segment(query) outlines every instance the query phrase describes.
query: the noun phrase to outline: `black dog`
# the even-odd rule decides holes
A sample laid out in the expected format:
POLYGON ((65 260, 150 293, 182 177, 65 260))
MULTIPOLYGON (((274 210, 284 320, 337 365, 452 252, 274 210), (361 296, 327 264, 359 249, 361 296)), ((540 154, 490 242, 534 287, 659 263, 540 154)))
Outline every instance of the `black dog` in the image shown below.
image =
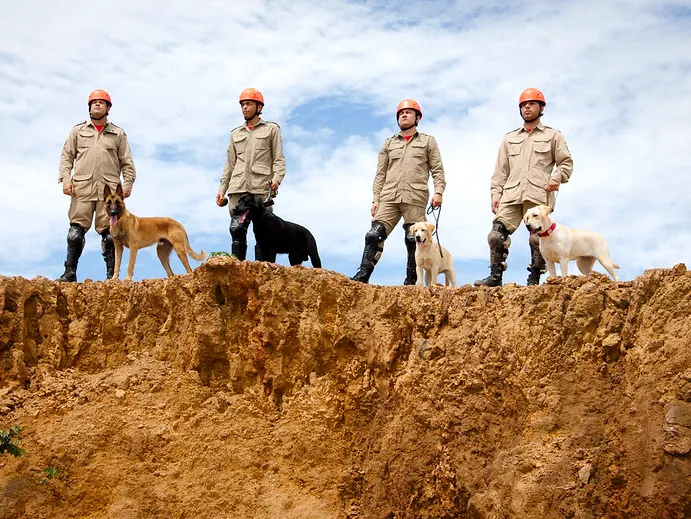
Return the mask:
POLYGON ((290 266, 299 265, 309 258, 313 267, 321 269, 321 261, 318 253, 316 241, 310 231, 301 225, 286 221, 266 209, 267 205, 272 205, 274 201, 265 202, 260 195, 247 194, 240 197, 237 205, 233 210, 232 214, 237 217, 237 221, 243 225, 249 219, 253 224, 254 235, 264 261, 275 262, 277 253, 288 253, 290 266))

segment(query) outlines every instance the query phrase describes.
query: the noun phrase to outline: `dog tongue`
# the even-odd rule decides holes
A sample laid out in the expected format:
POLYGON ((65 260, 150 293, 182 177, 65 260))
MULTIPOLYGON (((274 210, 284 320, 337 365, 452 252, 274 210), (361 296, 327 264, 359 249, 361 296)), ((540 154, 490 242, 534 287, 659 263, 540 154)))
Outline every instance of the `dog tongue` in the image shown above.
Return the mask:
POLYGON ((238 217, 238 222, 243 224, 247 216, 248 212, 246 212, 244 213, 238 217))
POLYGON ((110 226, 116 226, 117 222, 117 216, 113 215, 110 218, 110 226))

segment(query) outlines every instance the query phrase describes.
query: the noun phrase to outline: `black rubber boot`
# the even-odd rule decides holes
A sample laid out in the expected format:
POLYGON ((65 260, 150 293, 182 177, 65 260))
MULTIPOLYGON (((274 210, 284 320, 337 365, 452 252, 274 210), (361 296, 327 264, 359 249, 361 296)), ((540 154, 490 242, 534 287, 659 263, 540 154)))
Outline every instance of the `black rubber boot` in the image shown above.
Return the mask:
POLYGON ((383 250, 383 242, 387 236, 385 228, 382 223, 376 221, 372 223, 372 228, 365 234, 365 246, 360 266, 357 272, 351 279, 358 282, 368 283, 375 266, 379 259, 383 250))
POLYGON ((491 230, 488 236, 488 242, 490 250, 490 275, 483 279, 474 281, 474 286, 486 286, 493 287, 502 286, 502 281, 503 271, 506 270, 506 258, 508 257, 510 242, 510 234, 502 222, 495 221, 491 230))
POLYGON ((531 263, 527 269, 530 273, 527 279, 527 286, 539 285, 541 276, 546 270, 546 264, 544 258, 543 258, 539 249, 539 236, 533 232, 529 238, 529 244, 531 252, 531 263))
POLYGON ((504 270, 503 265, 500 264, 496 265, 491 265, 490 268, 491 272, 489 276, 485 278, 480 280, 476 280, 474 283, 475 286, 480 286, 497 287, 502 286, 502 279, 504 270))
POLYGON ((61 277, 57 278, 57 281, 66 282, 76 282, 77 280, 76 273, 78 262, 83 250, 85 243, 85 231, 79 224, 71 224, 67 236, 67 253, 66 260, 64 264, 65 270, 61 277))
POLYGON ((250 221, 246 220, 240 223, 238 215, 231 215, 231 220, 229 230, 232 238, 231 251, 232 256, 242 261, 246 260, 247 246, 247 232, 250 221))
POLYGON ((102 253, 106 266, 106 279, 112 279, 114 273, 115 257, 115 252, 114 243, 108 228, 101 233, 102 240, 101 241, 102 253))
POLYGON ((246 260, 247 247, 247 243, 240 241, 233 241, 231 245, 231 255, 236 258, 242 261, 246 260))
POLYGON ((543 273, 541 270, 537 269, 533 269, 532 267, 528 267, 529 275, 527 279, 527 286, 530 286, 539 285, 540 281, 541 274, 543 273))
POLYGON ((414 235, 409 233, 410 227, 414 224, 403 224, 404 233, 404 237, 407 254, 406 277, 402 285, 415 285, 417 281, 417 274, 415 257, 416 243, 414 235))
POLYGON ((373 272, 374 268, 374 264, 368 264, 362 263, 359 268, 355 275, 350 279, 364 283, 369 283, 370 276, 373 272))

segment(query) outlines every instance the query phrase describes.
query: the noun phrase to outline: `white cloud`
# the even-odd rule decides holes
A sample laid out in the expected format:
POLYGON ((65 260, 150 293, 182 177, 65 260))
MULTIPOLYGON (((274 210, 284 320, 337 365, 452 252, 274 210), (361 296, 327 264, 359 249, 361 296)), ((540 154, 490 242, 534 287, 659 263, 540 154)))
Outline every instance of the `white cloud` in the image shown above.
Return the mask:
MULTIPOLYGON (((555 217, 568 226, 600 230, 609 240, 614 258, 622 265, 622 277, 630 278, 649 268, 691 262, 691 213, 688 202, 691 168, 684 152, 691 141, 691 58, 691 10, 687 2, 599 2, 592 0, 519 4, 504 2, 409 3, 325 1, 256 1, 248 4, 169 2, 164 6, 124 0, 106 14, 83 2, 56 2, 37 8, 18 2, 5 6, 0 26, 0 165, 3 187, 0 193, 0 273, 20 275, 58 271, 64 257, 67 200, 56 181, 59 152, 70 127, 86 116, 86 97, 93 88, 107 88, 115 100, 111 119, 128 131, 139 175, 129 205, 135 215, 171 215, 186 224, 194 247, 228 242, 227 214, 213 204, 230 129, 241 122, 236 96, 246 85, 261 88, 267 100, 266 117, 281 123, 289 169, 277 203, 277 214, 311 228, 323 254, 340 266, 350 257, 346 275, 355 272, 370 219, 371 187, 378 149, 393 130, 393 111, 400 98, 418 98, 425 113, 420 129, 437 137, 447 172, 448 187, 441 217, 440 237, 459 262, 475 265, 487 259, 486 235, 490 227, 489 180, 502 135, 520 124, 516 103, 519 92, 528 85, 541 88, 549 98, 544 122, 563 131, 574 157, 574 175, 559 195, 555 217), (310 102, 322 106, 319 121, 294 115, 310 102), (357 118, 349 116, 347 103, 358 104, 357 118)), ((390 238, 375 278, 399 280, 405 259, 400 229, 390 238)), ((527 255, 525 231, 515 234, 507 276, 524 282, 527 255)), ((161 275, 160 269, 137 272, 142 277, 161 275)), ((87 249, 98 250, 98 240, 89 237, 87 249)))

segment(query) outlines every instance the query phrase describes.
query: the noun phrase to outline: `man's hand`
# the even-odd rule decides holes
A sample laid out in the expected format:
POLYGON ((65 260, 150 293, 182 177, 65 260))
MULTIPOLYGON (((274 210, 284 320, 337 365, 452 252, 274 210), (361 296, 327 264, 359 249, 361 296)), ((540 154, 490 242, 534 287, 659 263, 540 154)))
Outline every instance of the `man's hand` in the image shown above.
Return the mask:
POLYGON ((558 191, 560 186, 560 182, 555 179, 551 178, 548 184, 545 188, 545 191, 550 192, 554 191, 558 191))
POLYGON ((69 196, 73 196, 74 192, 74 188, 73 184, 70 182, 68 183, 63 183, 62 188, 63 188, 63 192, 64 194, 69 196))
POLYGON ((438 193, 435 193, 430 202, 433 208, 441 207, 442 203, 442 195, 438 193))
POLYGON ((498 213, 497 212, 500 201, 501 200, 493 200, 491 204, 491 209, 493 213, 494 214, 498 213))
POLYGON ((124 189, 123 190, 123 196, 124 198, 128 198, 131 194, 131 186, 130 188, 124 189))
POLYGON ((224 194, 219 192, 216 196, 216 203, 219 207, 223 207, 224 204, 223 203, 225 197, 224 194))
POLYGON ((271 183, 271 191, 273 192, 277 192, 279 186, 279 182, 276 180, 272 180, 271 183))
POLYGON ((379 205, 377 202, 373 202, 371 209, 371 216, 373 217, 376 215, 379 205))

